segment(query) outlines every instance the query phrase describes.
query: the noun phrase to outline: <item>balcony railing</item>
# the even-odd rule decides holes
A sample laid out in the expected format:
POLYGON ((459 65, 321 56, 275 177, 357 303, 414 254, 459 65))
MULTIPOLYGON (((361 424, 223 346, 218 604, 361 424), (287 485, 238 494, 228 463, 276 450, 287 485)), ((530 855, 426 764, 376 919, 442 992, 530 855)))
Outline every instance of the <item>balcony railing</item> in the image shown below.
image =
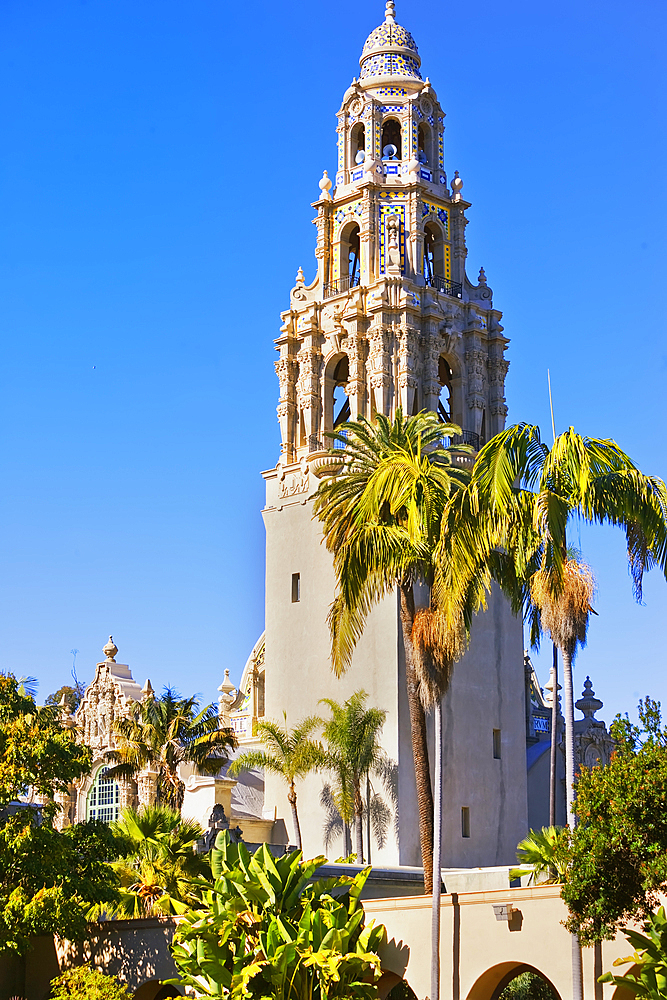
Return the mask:
POLYGON ((333 281, 324 284, 324 288, 323 293, 325 299, 348 291, 352 288, 357 287, 360 283, 360 273, 353 275, 345 275, 333 281))
POLYGON ((443 277, 438 275, 433 275, 425 274, 425 279, 426 285, 437 289, 437 290, 453 297, 462 298, 462 284, 443 277))
POLYGON ((480 435, 475 432, 467 430, 463 430, 461 435, 448 436, 444 436, 441 440, 443 447, 455 447, 462 444, 468 445, 478 452, 482 444, 480 435))

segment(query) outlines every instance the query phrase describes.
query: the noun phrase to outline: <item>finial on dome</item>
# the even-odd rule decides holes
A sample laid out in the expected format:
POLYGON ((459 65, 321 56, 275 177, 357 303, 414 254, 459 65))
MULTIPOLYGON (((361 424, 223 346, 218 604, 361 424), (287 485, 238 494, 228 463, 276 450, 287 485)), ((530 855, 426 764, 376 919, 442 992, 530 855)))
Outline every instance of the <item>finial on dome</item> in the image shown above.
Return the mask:
POLYGON ((103 653, 105 654, 106 660, 111 662, 115 662, 115 657, 118 652, 118 647, 114 644, 112 636, 110 634, 108 642, 103 648, 103 653))
POLYGON ((387 0, 386 4, 385 21, 391 23, 395 23, 395 5, 393 0, 387 0))

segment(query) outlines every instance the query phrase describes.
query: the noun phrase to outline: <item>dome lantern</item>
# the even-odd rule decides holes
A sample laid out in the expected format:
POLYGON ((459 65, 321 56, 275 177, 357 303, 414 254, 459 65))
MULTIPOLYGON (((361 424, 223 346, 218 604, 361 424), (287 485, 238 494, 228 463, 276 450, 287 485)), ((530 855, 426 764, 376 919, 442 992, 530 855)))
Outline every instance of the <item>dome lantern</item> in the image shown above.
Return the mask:
POLYGON ((360 60, 360 71, 359 82, 362 87, 378 85, 398 79, 405 80, 421 81, 420 65, 421 63, 416 44, 410 32, 395 22, 394 0, 387 0, 384 23, 372 31, 365 42, 360 60))

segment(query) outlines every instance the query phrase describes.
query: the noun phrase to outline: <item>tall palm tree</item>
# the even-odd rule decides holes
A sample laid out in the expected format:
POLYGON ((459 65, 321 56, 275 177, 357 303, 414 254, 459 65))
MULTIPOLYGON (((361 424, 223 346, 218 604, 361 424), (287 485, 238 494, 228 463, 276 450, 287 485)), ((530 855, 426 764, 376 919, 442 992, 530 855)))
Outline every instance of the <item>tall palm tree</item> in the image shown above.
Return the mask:
POLYGON ((387 713, 381 709, 364 707, 368 697, 366 691, 360 690, 351 695, 342 705, 329 697, 321 700, 331 710, 331 718, 323 722, 323 734, 326 744, 326 764, 337 776, 337 790, 334 800, 341 817, 352 815, 355 831, 357 863, 364 863, 363 839, 363 820, 366 809, 362 791, 364 782, 374 776, 380 779, 385 785, 391 781, 391 763, 381 745, 380 737, 387 713))
POLYGON ((425 714, 419 693, 422 658, 414 646, 412 635, 415 616, 415 585, 429 582, 433 574, 433 559, 439 536, 440 516, 452 492, 469 480, 468 472, 454 463, 452 450, 443 446, 443 438, 460 434, 460 427, 440 423, 436 414, 424 412, 406 419, 399 409, 393 422, 378 413, 374 424, 362 417, 345 423, 332 436, 343 445, 344 468, 340 474, 322 481, 315 497, 314 512, 321 519, 326 546, 333 554, 337 591, 329 616, 332 645, 332 667, 339 676, 347 669, 371 608, 392 591, 398 590, 401 629, 405 653, 406 682, 418 800, 420 842, 426 893, 433 892, 433 802, 428 755, 425 714), (388 462, 389 457, 405 459, 401 462, 388 462))
MULTIPOLYGON (((625 529, 628 559, 636 600, 641 601, 643 573, 657 564, 667 577, 667 489, 661 479, 643 474, 613 440, 582 437, 571 428, 556 437, 551 450, 541 439, 538 426, 520 423, 501 432, 482 449, 475 464, 471 489, 503 527, 496 563, 499 581, 511 598, 516 611, 522 606, 531 619, 533 638, 543 626, 562 653, 563 667, 568 823, 574 827, 574 710, 572 663, 576 647, 585 644, 594 586, 590 569, 567 555, 567 524, 574 516, 590 524, 612 524, 625 529)), ((573 940, 573 992, 575 1000, 582 996, 581 955, 577 940, 573 940)))
POLYGON ((180 764, 193 764, 199 772, 215 775, 226 762, 230 751, 236 748, 237 742, 232 729, 220 727, 217 706, 209 705, 199 711, 196 697, 184 698, 167 686, 161 696, 150 695, 142 701, 133 703, 128 717, 116 721, 113 730, 116 747, 107 754, 112 765, 106 775, 111 778, 135 776, 147 766, 157 772, 157 803, 167 805, 181 813, 184 794, 184 785, 178 774, 180 764))
POLYGON ((316 717, 305 718, 291 730, 287 727, 287 716, 284 712, 284 725, 271 720, 257 720, 257 735, 265 747, 264 751, 248 751, 242 754, 233 761, 228 772, 231 776, 252 768, 262 768, 280 776, 288 787, 288 800, 291 808, 296 847, 303 848, 297 806, 296 782, 324 765, 325 761, 324 751, 320 744, 310 737, 320 724, 320 720, 316 717))

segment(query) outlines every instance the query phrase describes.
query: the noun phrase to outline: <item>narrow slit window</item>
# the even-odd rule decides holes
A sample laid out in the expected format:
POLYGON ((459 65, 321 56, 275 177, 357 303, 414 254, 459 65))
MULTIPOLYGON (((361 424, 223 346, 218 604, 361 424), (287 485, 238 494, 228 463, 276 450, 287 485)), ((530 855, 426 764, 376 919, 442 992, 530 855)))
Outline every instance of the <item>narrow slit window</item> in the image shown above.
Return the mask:
POLYGON ((291 597, 292 603, 296 603, 300 602, 300 573, 293 573, 292 576, 291 593, 291 597))
POLYGON ((493 759, 501 759, 501 729, 493 729, 493 759))
POLYGON ((470 814, 469 807, 462 807, 461 812, 461 832, 463 838, 470 838, 470 814))

